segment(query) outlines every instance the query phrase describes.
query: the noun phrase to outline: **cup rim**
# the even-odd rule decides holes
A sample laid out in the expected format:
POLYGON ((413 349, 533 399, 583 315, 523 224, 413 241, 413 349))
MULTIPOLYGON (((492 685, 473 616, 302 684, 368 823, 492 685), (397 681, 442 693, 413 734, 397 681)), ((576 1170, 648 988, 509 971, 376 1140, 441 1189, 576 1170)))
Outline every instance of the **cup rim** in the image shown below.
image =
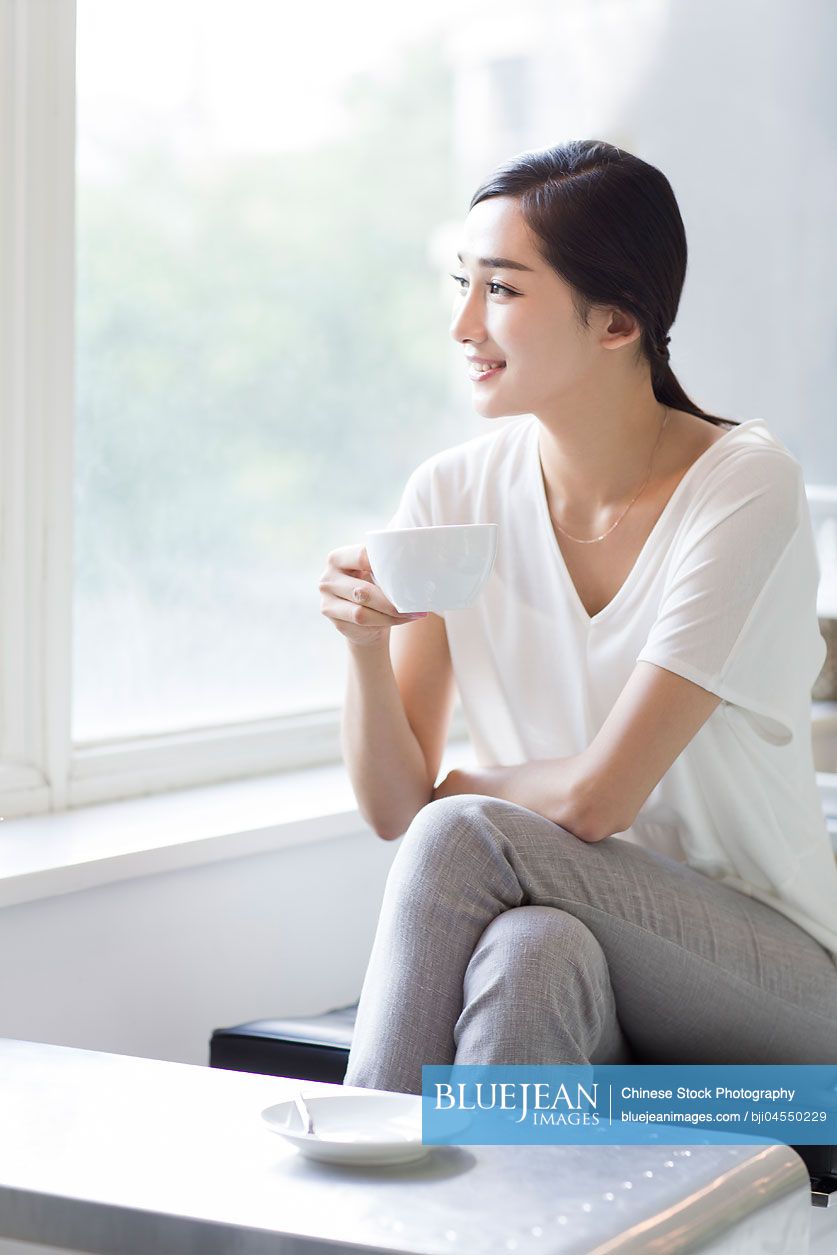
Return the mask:
POLYGON ((385 535, 394 535, 404 533, 413 533, 417 531, 434 531, 454 529, 461 530, 468 528, 482 529, 499 527, 499 523, 478 523, 472 524, 431 525, 408 528, 377 529, 366 532, 366 536, 385 535))

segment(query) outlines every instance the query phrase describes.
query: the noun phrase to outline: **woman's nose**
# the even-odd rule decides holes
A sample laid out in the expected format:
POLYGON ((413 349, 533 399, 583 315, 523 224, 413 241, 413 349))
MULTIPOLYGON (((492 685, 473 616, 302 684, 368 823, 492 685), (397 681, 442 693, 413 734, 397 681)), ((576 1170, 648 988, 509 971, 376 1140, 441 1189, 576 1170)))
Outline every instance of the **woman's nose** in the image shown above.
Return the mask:
POLYGON ((482 342, 486 339, 484 326, 483 307, 478 292, 472 290, 457 298, 450 327, 450 335, 458 342, 472 340, 478 343, 482 342))

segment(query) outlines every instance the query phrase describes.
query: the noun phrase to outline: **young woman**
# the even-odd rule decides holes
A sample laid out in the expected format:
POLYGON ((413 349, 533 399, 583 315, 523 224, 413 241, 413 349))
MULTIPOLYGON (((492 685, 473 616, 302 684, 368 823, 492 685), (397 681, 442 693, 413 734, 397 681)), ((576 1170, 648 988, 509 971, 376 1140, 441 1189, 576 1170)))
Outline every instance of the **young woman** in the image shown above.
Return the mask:
POLYGON ((403 837, 391 869, 361 997, 345 1084, 420 1093, 422 1063, 837 1063, 837 871, 816 787, 811 745, 810 694, 826 653, 816 616, 817 562, 801 467, 760 419, 737 423, 706 414, 685 395, 669 364, 668 341, 685 277, 687 252, 683 223, 670 184, 658 169, 603 141, 580 141, 522 155, 500 167, 474 195, 463 231, 451 334, 464 351, 476 409, 486 419, 516 419, 431 457, 410 475, 391 527, 499 522, 498 560, 479 600, 470 608, 406 622, 374 582, 362 545, 333 551, 321 581, 322 610, 347 639, 350 659, 342 744, 361 810, 381 838, 403 837), (452 772, 435 788, 457 686, 480 768, 452 772))

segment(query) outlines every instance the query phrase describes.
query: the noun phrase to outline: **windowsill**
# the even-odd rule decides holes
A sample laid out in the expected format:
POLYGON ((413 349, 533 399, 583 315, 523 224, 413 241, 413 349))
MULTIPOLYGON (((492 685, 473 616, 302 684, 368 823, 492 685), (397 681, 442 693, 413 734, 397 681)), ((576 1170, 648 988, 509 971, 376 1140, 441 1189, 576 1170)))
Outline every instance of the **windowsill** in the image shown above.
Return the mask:
MULTIPOLYGON (((348 774, 343 762, 242 780, 3 821, 0 825, 0 907, 27 902, 141 876, 205 864, 360 833, 377 840, 358 810, 348 774)), ((837 853, 837 774, 818 773, 817 778, 834 847, 837 853)), ((453 768, 475 762, 469 741, 449 742, 440 769, 440 778, 453 768)), ((815 703, 813 724, 819 735, 837 735, 837 703, 815 703)))
MULTIPOLYGON (((378 840, 358 810, 348 773, 343 762, 271 775, 3 821, 0 825, 0 908, 146 875, 361 833, 378 840)), ((440 769, 442 776, 453 767, 474 761, 469 741, 449 743, 440 769)))

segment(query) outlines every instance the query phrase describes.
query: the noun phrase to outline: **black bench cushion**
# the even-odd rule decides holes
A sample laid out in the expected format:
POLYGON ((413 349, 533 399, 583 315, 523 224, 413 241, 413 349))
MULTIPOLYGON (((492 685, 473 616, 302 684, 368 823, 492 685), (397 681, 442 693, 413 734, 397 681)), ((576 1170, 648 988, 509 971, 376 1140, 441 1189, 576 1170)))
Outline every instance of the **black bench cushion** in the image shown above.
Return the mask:
POLYGON ((258 1020, 231 1027, 215 1029, 210 1040, 210 1066, 235 1070, 335 1083, 342 1083, 347 1066, 358 1002, 317 1015, 258 1020))

